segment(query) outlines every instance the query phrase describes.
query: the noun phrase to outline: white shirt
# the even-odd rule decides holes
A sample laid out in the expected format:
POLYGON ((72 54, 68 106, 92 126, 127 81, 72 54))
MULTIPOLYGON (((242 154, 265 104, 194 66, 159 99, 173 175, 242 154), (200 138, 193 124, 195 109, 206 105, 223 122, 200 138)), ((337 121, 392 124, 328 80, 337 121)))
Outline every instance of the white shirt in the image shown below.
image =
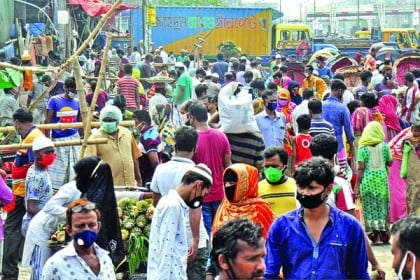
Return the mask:
POLYGON ((168 63, 168 59, 169 57, 167 53, 163 50, 160 51, 160 56, 162 57, 163 63, 166 63, 164 64, 168 63))
MULTIPOLYGON (((406 101, 406 107, 407 109, 410 108, 412 100, 412 95, 413 97, 415 87, 413 86, 407 90, 406 101)), ((413 111, 411 112, 411 116, 409 122, 412 123, 416 122, 419 113, 420 103, 420 102, 416 104, 413 111)), ((416 96, 419 95, 419 91, 417 89, 416 96)), ((406 116, 408 115, 408 111, 407 110, 406 116)))
MULTIPOLYGON (((42 247, 40 252, 47 252, 42 249, 47 246, 47 241, 49 240, 51 233, 55 232, 60 221, 65 221, 67 206, 72 202, 80 198, 81 193, 76 186, 75 181, 71 181, 61 187, 58 191, 47 203, 42 210, 37 213, 30 222, 25 239, 22 261, 22 265, 25 267, 29 267, 33 251, 36 245, 42 247)), ((45 260, 51 256, 49 255, 45 255, 45 260)))
POLYGON ((302 100, 301 104, 300 104, 297 106, 295 108, 292 113, 293 129, 296 135, 299 131, 298 130, 298 125, 296 121, 298 117, 305 114, 309 114, 308 104, 309 100, 302 100))
POLYGON ((147 279, 150 280, 182 280, 187 279, 187 260, 188 250, 187 235, 185 227, 185 222, 188 218, 188 212, 189 208, 184 201, 175 190, 170 190, 168 195, 161 198, 155 210, 152 221, 149 242, 149 251, 147 265, 147 279))
POLYGON ((82 258, 77 255, 73 242, 70 242, 66 247, 56 253, 48 260, 43 269, 42 274, 42 279, 45 280, 74 279, 84 279, 111 280, 116 279, 113 265, 107 251, 103 250, 95 243, 93 247, 100 263, 100 271, 98 275, 95 275, 91 269, 82 258))
POLYGON ((354 100, 354 96, 352 92, 349 90, 345 90, 343 94, 342 101, 343 104, 347 106, 347 104, 354 100))
MULTIPOLYGON (((193 161, 187 158, 177 157, 173 157, 171 160, 163 164, 157 165, 151 184, 151 190, 152 192, 161 194, 161 196, 167 196, 170 190, 174 190, 181 181, 183 176, 189 169, 195 165, 193 161)), ((199 241, 198 248, 203 248, 207 247, 207 242, 209 238, 203 222, 203 218, 201 217, 199 233, 199 241)), ((193 239, 189 218, 185 222, 185 226, 187 233, 188 245, 191 246, 193 239)))

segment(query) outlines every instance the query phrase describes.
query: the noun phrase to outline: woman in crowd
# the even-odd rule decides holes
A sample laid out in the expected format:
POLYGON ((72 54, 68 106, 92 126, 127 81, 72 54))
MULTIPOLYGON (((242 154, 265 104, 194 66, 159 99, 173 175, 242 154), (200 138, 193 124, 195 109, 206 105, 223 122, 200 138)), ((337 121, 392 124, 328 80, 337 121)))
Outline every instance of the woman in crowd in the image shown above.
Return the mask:
POLYGON ((390 147, 393 160, 392 164, 389 170, 389 174, 388 181, 390 189, 390 223, 393 223, 401 219, 407 215, 406 194, 407 189, 407 185, 405 180, 401 178, 401 169, 403 153, 403 143, 406 138, 411 136, 411 129, 410 127, 403 130, 394 137, 388 144, 389 148, 390 147))
POLYGON ((239 164, 234 164, 225 169, 223 177, 225 189, 225 197, 222 201, 214 217, 212 232, 216 232, 223 223, 231 219, 238 217, 246 217, 250 219, 255 223, 260 223, 263 228, 263 236, 266 237, 270 226, 274 220, 274 214, 269 204, 262 199, 258 197, 258 181, 259 177, 257 168, 247 164, 237 163, 239 164))
POLYGON ((388 146, 384 141, 385 137, 382 126, 379 122, 373 121, 366 125, 359 142, 358 155, 357 153, 358 171, 356 185, 354 191, 356 198, 360 195, 362 203, 362 209, 365 226, 365 230, 372 241, 374 245, 378 245, 389 242, 389 203, 390 197, 388 183, 387 167, 392 165, 392 160, 391 152, 388 146))
POLYGON ((401 178, 406 179, 407 185, 407 190, 406 194, 407 200, 407 215, 420 214, 420 187, 419 189, 420 181, 420 172, 419 174, 420 166, 420 122, 417 122, 412 125, 411 130, 411 134, 408 135, 404 141, 403 148, 403 154, 401 170, 401 178))
POLYGON ((398 100, 392 95, 385 95, 379 100, 379 104, 378 108, 380 112, 384 117, 384 121, 386 128, 385 135, 386 133, 386 138, 385 142, 388 142, 396 136, 401 130, 401 125, 400 125, 397 113, 398 104, 398 100))

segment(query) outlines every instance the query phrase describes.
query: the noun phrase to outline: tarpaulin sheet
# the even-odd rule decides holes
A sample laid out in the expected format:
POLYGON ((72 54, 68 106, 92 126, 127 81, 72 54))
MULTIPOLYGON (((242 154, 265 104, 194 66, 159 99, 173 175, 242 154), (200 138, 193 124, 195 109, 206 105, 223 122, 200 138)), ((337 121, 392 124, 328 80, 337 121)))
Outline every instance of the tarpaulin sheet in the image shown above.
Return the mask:
MULTIPOLYGON (((103 3, 102 1, 96 0, 67 0, 67 4, 72 5, 77 5, 81 6, 84 11, 85 11, 87 15, 94 17, 96 16, 100 16, 108 12, 112 6, 112 4, 103 3)), ((123 10, 136 9, 139 7, 135 6, 123 4, 119 4, 121 5, 118 5, 117 10, 123 10)))

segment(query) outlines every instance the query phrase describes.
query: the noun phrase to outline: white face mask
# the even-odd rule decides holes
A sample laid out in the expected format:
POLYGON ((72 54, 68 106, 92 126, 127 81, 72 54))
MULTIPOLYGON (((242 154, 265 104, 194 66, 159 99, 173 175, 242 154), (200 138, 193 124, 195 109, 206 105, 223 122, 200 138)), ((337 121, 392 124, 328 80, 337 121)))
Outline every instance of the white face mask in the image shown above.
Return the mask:
POLYGON ((304 76, 307 77, 309 77, 309 73, 305 72, 304 71, 304 76))
POLYGON ((415 269, 416 257, 413 252, 407 251, 405 254, 399 267, 399 270, 397 275, 399 280, 404 280, 402 274, 403 271, 406 263, 408 253, 409 254, 411 254, 413 258, 413 265, 411 269, 411 275, 410 280, 415 280, 415 269))

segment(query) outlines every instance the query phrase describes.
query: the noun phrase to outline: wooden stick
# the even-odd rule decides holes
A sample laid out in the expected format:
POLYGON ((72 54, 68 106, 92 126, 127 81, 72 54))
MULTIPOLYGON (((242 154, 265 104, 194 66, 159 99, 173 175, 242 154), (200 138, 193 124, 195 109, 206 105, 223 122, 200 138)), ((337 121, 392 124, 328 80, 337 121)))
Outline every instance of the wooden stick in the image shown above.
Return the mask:
MULTIPOLYGON (((10 145, 0 145, 0 150, 12 150, 27 149, 32 147, 32 144, 12 144, 10 145)), ((54 147, 69 146, 82 145, 82 140, 68 140, 66 141, 60 141, 54 142, 54 147)), ((86 142, 90 145, 99 144, 103 144, 107 143, 108 139, 106 138, 97 138, 95 139, 91 139, 86 142)))
MULTIPOLYGON (((89 44, 89 43, 97 34, 105 24, 108 19, 122 1, 123 0, 116 0, 109 10, 100 20, 97 25, 92 31, 84 42, 76 51, 65 63, 60 66, 57 76, 54 78, 52 83, 54 83, 54 80, 58 80, 58 79, 65 71, 68 66, 73 63, 72 61, 76 59, 78 61, 78 57, 84 50, 89 44)), ((54 88, 52 88, 48 91, 44 91, 42 95, 31 105, 30 109, 32 109, 32 110, 37 107, 39 103, 43 100, 49 91, 50 91, 54 88)))
MULTIPOLYGON (((55 129, 59 129, 78 128, 82 128, 84 127, 84 123, 80 122, 75 122, 77 123, 61 123, 41 124, 37 124, 36 127, 42 130, 43 129, 48 129, 46 130, 55 129)), ((2 133, 15 132, 15 130, 13 126, 8 126, 6 127, 0 127, 0 132, 2 133)), ((135 126, 134 121, 121 121, 118 125, 121 126, 126 127, 135 126)), ((100 122, 92 122, 91 125, 92 128, 98 128, 101 126, 100 122)))
POLYGON ((91 129, 91 124, 95 107, 101 87, 102 81, 104 79, 104 75, 106 66, 106 62, 108 58, 108 51, 110 47, 112 40, 112 33, 108 31, 107 36, 108 34, 107 39, 105 47, 102 61, 100 69, 96 87, 93 95, 90 107, 88 110, 86 118, 86 121, 84 117, 83 121, 85 125, 84 128, 84 135, 85 135, 83 144, 82 145, 80 153, 80 158, 82 158, 84 154, 87 147, 87 141, 89 137, 91 129))
POLYGON ((33 73, 42 73, 51 72, 55 72, 60 68, 54 67, 50 67, 44 68, 46 67, 28 66, 19 66, 15 65, 5 62, 0 62, 0 67, 8 68, 22 72, 28 69, 32 70, 33 73))

